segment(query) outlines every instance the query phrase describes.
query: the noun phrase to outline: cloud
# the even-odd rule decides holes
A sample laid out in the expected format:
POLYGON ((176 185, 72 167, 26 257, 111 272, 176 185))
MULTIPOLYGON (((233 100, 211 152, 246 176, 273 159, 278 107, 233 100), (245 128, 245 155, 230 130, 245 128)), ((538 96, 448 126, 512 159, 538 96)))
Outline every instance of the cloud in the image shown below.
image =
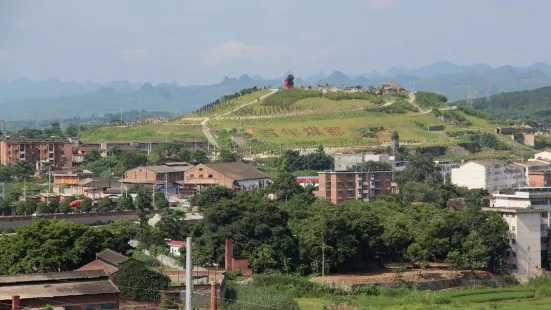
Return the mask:
POLYGON ((135 61, 143 59, 148 57, 148 53, 144 49, 138 48, 134 49, 126 49, 122 50, 119 54, 124 60, 129 61, 135 61))
POLYGON ((241 59, 246 59, 252 62, 267 62, 265 61, 274 62, 283 59, 288 51, 285 47, 279 46, 254 46, 238 41, 227 41, 209 49, 200 56, 202 63, 207 66, 215 66, 241 59))
POLYGON ((362 7, 372 11, 378 11, 388 9, 394 6, 395 2, 395 0, 358 0, 360 4, 362 7))

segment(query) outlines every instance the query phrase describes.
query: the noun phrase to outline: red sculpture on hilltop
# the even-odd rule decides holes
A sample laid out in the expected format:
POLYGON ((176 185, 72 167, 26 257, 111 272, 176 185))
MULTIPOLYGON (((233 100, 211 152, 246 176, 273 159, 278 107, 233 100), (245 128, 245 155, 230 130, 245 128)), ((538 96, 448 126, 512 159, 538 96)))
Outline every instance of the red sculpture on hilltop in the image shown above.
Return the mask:
POLYGON ((294 76, 291 74, 290 73, 284 81, 284 87, 288 89, 294 89, 294 76))

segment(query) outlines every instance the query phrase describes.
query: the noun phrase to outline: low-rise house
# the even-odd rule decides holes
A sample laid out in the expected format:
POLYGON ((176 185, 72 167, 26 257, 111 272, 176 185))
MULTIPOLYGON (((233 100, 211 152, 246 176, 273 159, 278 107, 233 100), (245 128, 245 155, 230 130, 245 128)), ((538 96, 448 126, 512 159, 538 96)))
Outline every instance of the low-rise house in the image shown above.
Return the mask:
POLYGON ((120 264, 128 260, 129 258, 119 253, 109 249, 106 249, 101 252, 96 254, 96 260, 93 261, 83 266, 76 270, 77 271, 102 270, 104 270, 111 277, 118 271, 120 264))
POLYGON ((186 172, 183 184, 193 187, 197 192, 207 187, 216 186, 222 186, 233 189, 240 190, 252 190, 256 188, 265 188, 270 177, 259 170, 240 162, 230 162, 232 163, 208 164, 200 164, 190 169, 186 172))
POLYGON ((370 172, 348 171, 327 171, 325 172, 319 172, 319 190, 316 197, 327 199, 336 204, 340 203, 346 200, 358 200, 367 202, 374 201, 379 197, 392 194, 394 187, 392 181, 393 171, 376 171, 370 172))
POLYGON ((542 160, 532 160, 532 161, 513 163, 523 168, 525 172, 526 178, 526 184, 529 184, 529 177, 530 173, 538 171, 550 171, 551 169, 551 164, 542 160))
POLYGON ((77 305, 87 309, 119 309, 119 297, 120 293, 118 289, 109 278, 109 274, 103 270, 90 270, 86 271, 57 272, 19 275, 0 276, 0 310, 31 308, 42 308, 48 305, 55 307, 62 307, 67 309, 69 304, 71 306, 77 305))
MULTIPOLYGON (((176 240, 172 240, 167 242, 168 247, 169 245, 170 250, 170 254, 177 256, 185 255, 185 248, 187 247, 187 243, 186 241, 176 240)), ((196 244, 192 242, 192 247, 196 244)))
POLYGON ((143 166, 132 169, 125 172, 125 177, 120 181, 126 186, 131 186, 136 184, 143 185, 148 188, 155 189, 162 187, 168 194, 179 196, 180 194, 178 182, 184 180, 185 172, 193 168, 191 165, 175 165, 171 166, 164 164, 166 165, 150 166, 143 166))
POLYGON ((381 93, 385 94, 386 93, 394 93, 398 92, 405 91, 405 88, 402 87, 396 83, 392 81, 389 81, 389 82, 382 84, 379 89, 381 93))
POLYGON ((451 170, 451 180, 454 185, 471 189, 485 189, 491 191, 495 191, 503 189, 519 188, 525 186, 527 182, 524 168, 518 165, 510 164, 497 160, 477 160, 471 161, 451 170))
POLYGON ((85 161, 85 155, 93 151, 94 150, 101 150, 97 147, 78 146, 74 146, 72 149, 72 162, 75 163, 81 163, 85 161))
POLYGON ((528 180, 529 178, 528 185, 530 187, 547 187, 551 186, 551 171, 533 171, 535 172, 530 172, 529 175, 528 180))

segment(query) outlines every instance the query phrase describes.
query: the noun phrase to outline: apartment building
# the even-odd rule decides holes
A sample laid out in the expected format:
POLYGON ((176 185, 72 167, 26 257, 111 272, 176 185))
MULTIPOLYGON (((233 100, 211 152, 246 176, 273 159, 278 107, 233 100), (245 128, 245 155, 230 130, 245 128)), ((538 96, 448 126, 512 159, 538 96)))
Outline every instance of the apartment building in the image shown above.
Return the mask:
POLYGON ((6 165, 20 160, 24 160, 34 165, 37 169, 42 170, 49 166, 53 169, 72 168, 72 145, 69 141, 57 138, 43 139, 30 139, 22 137, 12 137, 6 136, 0 143, 0 163, 6 165))
POLYGON ((527 184, 527 180, 524 168, 518 165, 510 164, 497 160, 475 160, 464 164, 457 168, 451 168, 451 180, 454 185, 471 189, 486 189, 490 191, 495 191, 503 189, 516 188, 522 187, 527 184))
POLYGON ((483 208, 487 211, 499 212, 507 223, 509 227, 511 242, 511 249, 505 254, 505 258, 508 263, 509 271, 520 274, 536 274, 539 268, 548 267, 548 239, 551 209, 551 187, 541 187, 537 188, 531 187, 519 188, 514 194, 492 194, 489 208, 483 208))
POLYGON ((392 171, 362 172, 348 171, 329 171, 325 172, 319 172, 319 190, 316 197, 327 199, 336 204, 340 203, 346 200, 359 200, 367 202, 376 200, 378 197, 392 194, 393 190, 392 179, 393 174, 392 171))
POLYGON ((460 163, 456 163, 448 161, 434 161, 436 167, 440 168, 440 173, 444 181, 451 175, 451 170, 457 168, 458 168, 462 165, 460 163))

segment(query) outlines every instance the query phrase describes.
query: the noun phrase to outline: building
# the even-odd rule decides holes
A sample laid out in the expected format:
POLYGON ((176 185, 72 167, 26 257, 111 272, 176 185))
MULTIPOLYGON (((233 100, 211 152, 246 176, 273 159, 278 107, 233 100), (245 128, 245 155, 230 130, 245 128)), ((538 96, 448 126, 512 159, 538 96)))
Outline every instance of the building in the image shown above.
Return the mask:
POLYGON ((363 153, 358 154, 334 154, 334 167, 335 171, 349 171, 354 165, 364 163, 369 161, 382 162, 386 162, 392 166, 396 166, 396 160, 394 156, 390 156, 387 154, 363 153))
POLYGON ((53 189, 54 192, 62 195, 71 196, 82 195, 94 199, 111 196, 108 191, 119 193, 124 189, 120 183, 121 177, 98 177, 92 176, 79 179, 76 184, 54 184, 53 189))
POLYGON ((449 175, 451 175, 451 170, 455 168, 458 168, 462 165, 459 163, 455 163, 448 161, 434 161, 436 167, 440 169, 440 173, 445 183, 449 175))
MULTIPOLYGON (((186 241, 176 240, 170 240, 172 241, 168 241, 167 244, 169 246, 170 250, 170 254, 177 256, 185 255, 185 249, 187 245, 187 243, 186 241)), ((192 242, 192 246, 196 244, 192 242)))
POLYGON ((57 272, 33 274, 0 276, 0 310, 31 308, 40 308, 50 305, 54 307, 62 307, 67 310, 74 309, 74 305, 87 309, 119 309, 119 290, 111 281, 107 272, 103 270, 90 270, 86 271, 57 272))
POLYGON ((303 187, 311 186, 316 187, 320 186, 319 185, 319 176, 298 176, 300 177, 296 177, 297 182, 303 187))
POLYGON ((394 92, 394 93, 398 92, 405 91, 405 89, 396 83, 392 81, 389 81, 389 82, 382 84, 379 89, 383 93, 389 93, 394 92))
POLYGON ((542 151, 544 152, 536 153, 534 156, 535 159, 538 160, 551 160, 551 152, 547 151, 542 151))
POLYGON ((230 162, 232 163, 209 164, 200 164, 188 170, 185 175, 184 182, 185 185, 193 187, 197 192, 207 187, 214 186, 222 186, 233 189, 238 189, 250 191, 256 188, 262 188, 266 187, 269 176, 256 169, 241 162, 230 162))
POLYGON ((118 271, 120 264, 128 260, 129 258, 117 252, 113 251, 109 249, 106 249, 101 252, 96 254, 96 260, 93 261, 83 266, 76 270, 77 271, 102 270, 104 270, 110 277, 118 271))
POLYGON ((86 178, 90 178, 96 175, 92 171, 86 170, 76 171, 78 170, 58 170, 51 173, 54 179, 54 185, 73 185, 78 184, 79 181, 86 178))
POLYGON ((516 188, 522 187, 526 185, 527 181, 524 168, 513 164, 508 164, 502 161, 494 160, 475 160, 464 164, 457 168, 452 168, 451 173, 451 180, 454 185, 471 189, 486 189, 490 191, 495 191, 503 189, 516 188))
POLYGON ((178 182, 183 181, 186 170, 187 171, 194 167, 186 163, 181 163, 181 165, 170 165, 168 164, 156 166, 143 166, 132 169, 125 172, 125 177, 120 181, 127 187, 136 184, 143 185, 151 189, 155 189, 156 190, 160 188, 170 194, 179 196, 180 192, 178 182))
POLYGON ((536 274, 539 268, 548 267, 547 255, 548 251, 549 217, 551 209, 551 187, 527 188, 520 188, 513 194, 496 194, 492 195, 489 208, 483 208, 487 211, 499 212, 508 224, 511 241, 511 251, 506 254, 506 259, 509 263, 510 271, 521 274, 536 274))
POLYGON ((6 136, 0 143, 0 163, 6 165, 13 163, 19 160, 24 160, 34 165, 37 169, 41 170, 46 169, 49 165, 53 169, 70 169, 72 166, 72 144, 66 140, 57 138, 43 139, 31 139, 20 137, 12 137, 6 136))
POLYGON ((95 150, 101 150, 97 147, 77 146, 73 146, 72 151, 72 162, 75 163, 81 163, 85 161, 85 155, 95 150))
POLYGON ((551 164, 548 162, 543 161, 545 160, 531 160, 531 161, 515 163, 514 164, 519 166, 523 168, 526 176, 526 184, 529 184, 529 177, 530 173, 538 171, 550 171, 551 169, 551 164))
POLYGON ((551 171, 533 171, 535 172, 530 172, 529 175, 528 180, 529 178, 528 185, 530 187, 547 187, 551 186, 551 171))
POLYGON ((203 148, 207 147, 207 143, 204 139, 196 138, 191 138, 189 139, 181 139, 161 140, 150 140, 138 141, 122 140, 100 141, 83 141, 81 142, 83 146, 89 146, 99 148, 105 150, 110 150, 113 146, 126 147, 131 147, 142 150, 151 151, 155 146, 164 144, 173 143, 184 143, 187 147, 196 149, 197 148, 203 148))
POLYGON ((393 175, 393 171, 362 172, 346 171, 330 171, 326 172, 319 172, 319 190, 316 197, 328 199, 335 204, 341 203, 346 200, 359 200, 367 202, 374 201, 379 197, 389 195, 393 193, 393 186, 392 181, 393 175))

